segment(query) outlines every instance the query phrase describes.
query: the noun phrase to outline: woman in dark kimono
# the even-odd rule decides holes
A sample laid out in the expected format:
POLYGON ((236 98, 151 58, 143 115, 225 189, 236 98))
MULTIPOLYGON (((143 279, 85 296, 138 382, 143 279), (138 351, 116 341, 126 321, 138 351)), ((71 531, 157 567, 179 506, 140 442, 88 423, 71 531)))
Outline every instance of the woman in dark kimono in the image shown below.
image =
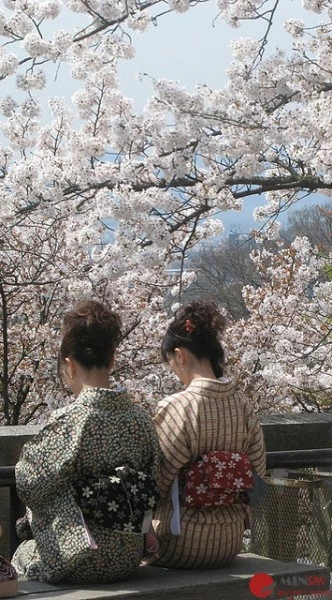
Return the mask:
POLYGON ((108 582, 131 576, 139 565, 143 554, 144 532, 148 531, 152 510, 156 501, 159 461, 159 448, 154 426, 150 417, 141 406, 132 403, 124 388, 110 389, 109 375, 114 363, 114 354, 121 337, 121 323, 119 317, 105 306, 95 301, 85 301, 65 315, 63 334, 59 355, 59 374, 77 398, 73 403, 57 411, 39 434, 24 446, 16 471, 18 494, 27 506, 27 520, 33 534, 18 547, 12 561, 19 573, 31 579, 47 581, 68 581, 76 583, 108 582))

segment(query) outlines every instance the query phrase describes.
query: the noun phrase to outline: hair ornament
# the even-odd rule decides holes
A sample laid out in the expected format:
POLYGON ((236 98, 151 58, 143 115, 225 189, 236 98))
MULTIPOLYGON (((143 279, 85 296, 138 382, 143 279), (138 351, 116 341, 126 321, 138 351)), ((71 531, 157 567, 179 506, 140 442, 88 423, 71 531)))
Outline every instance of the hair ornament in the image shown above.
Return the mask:
POLYGON ((190 333, 191 334, 196 329, 196 325, 189 319, 188 318, 185 322, 185 328, 186 332, 190 333))

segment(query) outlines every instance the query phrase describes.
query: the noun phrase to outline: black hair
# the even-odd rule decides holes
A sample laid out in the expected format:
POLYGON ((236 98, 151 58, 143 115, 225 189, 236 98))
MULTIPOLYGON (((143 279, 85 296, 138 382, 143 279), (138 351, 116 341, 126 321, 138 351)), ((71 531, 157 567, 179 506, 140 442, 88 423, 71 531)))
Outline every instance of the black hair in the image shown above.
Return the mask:
POLYGON ((166 363, 177 347, 182 347, 186 348, 198 359, 205 358, 209 359, 214 373, 217 378, 222 377, 225 358, 223 348, 218 338, 224 331, 226 326, 226 321, 224 317, 220 312, 216 304, 202 301, 195 301, 182 307, 177 311, 173 320, 170 324, 163 339, 161 347, 161 353, 163 359, 166 363))

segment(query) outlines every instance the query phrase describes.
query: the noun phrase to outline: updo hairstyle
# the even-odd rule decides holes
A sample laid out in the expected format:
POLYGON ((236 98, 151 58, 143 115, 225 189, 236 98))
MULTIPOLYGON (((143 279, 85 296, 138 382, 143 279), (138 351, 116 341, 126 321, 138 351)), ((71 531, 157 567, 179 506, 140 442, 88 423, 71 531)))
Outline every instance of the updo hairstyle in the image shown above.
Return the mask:
POLYGON ((214 373, 217 378, 222 377, 225 357, 223 348, 218 338, 225 330, 226 321, 215 304, 201 301, 195 301, 180 308, 176 313, 174 319, 169 326, 162 342, 161 351, 163 360, 167 362, 177 347, 182 347, 187 348, 197 359, 208 358, 214 373))
POLYGON ((63 326, 63 336, 59 353, 59 368, 62 365, 66 357, 71 357, 82 367, 89 370, 95 367, 99 369, 109 367, 112 358, 114 354, 115 350, 122 338, 121 325, 121 321, 120 317, 106 306, 94 300, 87 300, 81 302, 64 315, 63 326))

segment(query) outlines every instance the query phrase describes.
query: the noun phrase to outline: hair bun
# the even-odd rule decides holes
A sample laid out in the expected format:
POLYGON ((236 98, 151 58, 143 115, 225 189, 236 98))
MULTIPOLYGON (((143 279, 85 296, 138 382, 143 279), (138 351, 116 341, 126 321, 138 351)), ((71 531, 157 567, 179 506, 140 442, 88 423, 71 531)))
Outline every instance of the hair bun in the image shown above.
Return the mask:
POLYGON ((120 317, 106 306, 97 301, 91 300, 85 300, 74 307, 75 308, 64 315, 63 330, 68 331, 77 325, 81 328, 85 328, 88 330, 101 327, 107 330, 121 330, 121 321, 120 317))
POLYGON ((94 300, 84 300, 64 315, 63 328, 63 336, 60 349, 60 364, 68 356, 72 356, 80 365, 88 369, 95 367, 99 368, 108 367, 116 349, 122 338, 121 325, 121 318, 107 306, 100 303, 94 300))
POLYGON ((185 331, 192 334, 193 336, 197 335, 207 340, 212 337, 218 337, 218 335, 222 335, 226 326, 226 321, 216 304, 202 301, 195 301, 180 308, 176 315, 176 318, 182 321, 185 331))

